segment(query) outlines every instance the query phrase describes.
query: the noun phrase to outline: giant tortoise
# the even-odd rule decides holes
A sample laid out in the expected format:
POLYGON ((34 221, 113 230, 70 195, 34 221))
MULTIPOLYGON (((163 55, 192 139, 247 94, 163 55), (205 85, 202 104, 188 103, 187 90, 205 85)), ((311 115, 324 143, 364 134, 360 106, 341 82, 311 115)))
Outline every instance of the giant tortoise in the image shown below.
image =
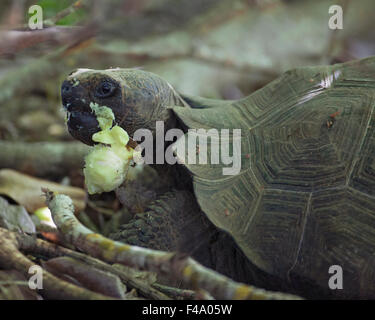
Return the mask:
POLYGON ((112 108, 117 123, 132 136, 141 127, 155 132, 156 121, 164 121, 165 129, 180 128, 187 136, 190 129, 228 129, 233 136, 233 129, 241 129, 240 142, 241 169, 235 174, 223 176, 224 163, 202 163, 192 164, 182 160, 175 164, 153 164, 160 175, 170 177, 170 190, 151 204, 145 212, 138 214, 112 237, 131 244, 163 250, 177 250, 187 252, 204 264, 234 279, 274 289, 296 293, 308 298, 375 298, 375 56, 366 59, 328 66, 302 67, 287 71, 278 78, 245 98, 234 101, 214 100, 177 93, 167 81, 154 74, 137 69, 113 69, 103 70, 79 69, 69 75, 62 85, 62 101, 68 113, 68 129, 73 136, 87 144, 92 144, 91 135, 99 130, 97 120, 89 107, 92 102, 112 108))

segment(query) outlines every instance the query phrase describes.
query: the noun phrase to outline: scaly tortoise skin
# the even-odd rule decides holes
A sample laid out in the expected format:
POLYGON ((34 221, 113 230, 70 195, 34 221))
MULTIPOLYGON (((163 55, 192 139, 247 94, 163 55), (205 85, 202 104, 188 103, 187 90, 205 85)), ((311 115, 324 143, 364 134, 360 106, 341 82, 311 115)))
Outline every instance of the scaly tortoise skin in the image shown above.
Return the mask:
POLYGON ((170 191, 152 204, 145 213, 139 214, 113 237, 134 244, 165 250, 180 250, 188 252, 201 262, 237 280, 250 282, 267 288, 280 289, 313 298, 375 298, 375 56, 365 59, 331 66, 295 68, 244 99, 233 101, 220 101, 178 94, 166 81, 151 73, 133 69, 81 70, 70 75, 62 86, 62 100, 69 113, 68 127, 73 136, 88 144, 92 144, 91 135, 98 130, 96 119, 90 112, 89 101, 112 108, 118 122, 131 136, 138 127, 154 130, 156 120, 164 120, 167 128, 182 128, 186 133, 189 128, 241 129, 241 172, 236 176, 222 176, 222 165, 156 165, 159 174, 171 176, 170 191), (343 290, 329 290, 329 267, 337 264, 343 268, 343 290))

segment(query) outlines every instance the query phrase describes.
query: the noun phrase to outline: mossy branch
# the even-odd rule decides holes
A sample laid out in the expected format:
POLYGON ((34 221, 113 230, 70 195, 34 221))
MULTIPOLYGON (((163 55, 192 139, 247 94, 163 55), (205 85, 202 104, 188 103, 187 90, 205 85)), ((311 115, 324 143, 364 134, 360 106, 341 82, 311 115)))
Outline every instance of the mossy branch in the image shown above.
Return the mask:
POLYGON ((51 211, 54 222, 66 240, 77 248, 95 257, 110 263, 117 263, 143 270, 152 271, 175 280, 179 279, 186 285, 195 289, 202 289, 208 291, 215 299, 300 299, 296 296, 282 293, 271 292, 256 288, 252 286, 236 282, 218 273, 203 266, 188 256, 177 253, 170 253, 133 246, 111 240, 84 227, 74 216, 74 207, 72 201, 67 195, 57 194, 45 189, 47 204, 51 211))

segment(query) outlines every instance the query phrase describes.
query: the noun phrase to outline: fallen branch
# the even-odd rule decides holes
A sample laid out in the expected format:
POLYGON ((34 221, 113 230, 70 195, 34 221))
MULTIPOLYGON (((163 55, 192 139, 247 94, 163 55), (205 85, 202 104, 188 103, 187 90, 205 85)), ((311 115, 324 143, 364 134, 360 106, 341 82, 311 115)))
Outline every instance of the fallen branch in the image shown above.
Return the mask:
POLYGON ((108 54, 108 52, 114 55, 118 55, 122 56, 126 59, 138 60, 138 62, 143 64, 147 62, 162 62, 166 61, 190 59, 222 69, 225 69, 233 71, 245 76, 249 76, 250 73, 252 77, 268 80, 271 80, 279 76, 279 72, 275 71, 274 69, 250 64, 251 63, 240 64, 229 59, 221 59, 204 52, 198 45, 192 46, 183 52, 173 52, 163 55, 152 52, 144 52, 131 51, 131 48, 125 52, 119 53, 110 51, 105 47, 99 44, 95 46, 95 51, 99 54, 108 54))
POLYGON ((1 43, 0 46, 0 56, 14 54, 27 48, 32 47, 41 43, 46 43, 58 45, 65 45, 71 43, 73 38, 74 40, 79 32, 84 29, 81 27, 76 27, 54 26, 56 27, 44 28, 46 29, 32 31, 28 30, 13 30, 1 31, 0 34, 1 43))
POLYGON ((93 256, 110 263, 117 263, 144 270, 152 271, 172 279, 179 279, 184 284, 195 289, 202 289, 208 291, 215 299, 300 299, 296 296, 282 293, 271 292, 256 288, 252 286, 236 282, 218 273, 203 266, 188 256, 177 253, 170 253, 133 246, 111 240, 84 227, 74 216, 74 207, 72 201, 68 196, 60 194, 55 194, 49 190, 45 190, 47 204, 52 214, 53 219, 57 227, 63 235, 66 240, 77 248, 93 256))
POLYGON ((73 170, 82 168, 84 156, 88 153, 89 147, 81 143, 75 142, 55 142, 51 143, 43 142, 33 143, 0 141, 0 168, 9 168, 28 173, 29 174, 40 177, 52 175, 53 176, 64 176, 73 170))
POLYGON ((126 272, 97 259, 82 253, 77 252, 43 240, 23 234, 18 236, 21 250, 28 253, 37 254, 50 258, 53 258, 63 256, 67 256, 81 261, 98 269, 112 273, 116 275, 125 283, 127 287, 135 289, 143 296, 150 299, 161 300, 166 300, 170 299, 169 297, 155 288, 138 279, 133 277, 126 272))
MULTIPOLYGON (((30 277, 29 268, 36 265, 36 263, 30 260, 19 251, 20 244, 19 241, 18 234, 3 228, 0 228, 0 267, 7 269, 14 269, 25 275, 28 279, 30 277)), ((102 300, 115 299, 110 297, 90 291, 67 282, 56 277, 50 273, 44 270, 43 273, 43 288, 39 292, 44 296, 51 299, 87 299, 102 300)))

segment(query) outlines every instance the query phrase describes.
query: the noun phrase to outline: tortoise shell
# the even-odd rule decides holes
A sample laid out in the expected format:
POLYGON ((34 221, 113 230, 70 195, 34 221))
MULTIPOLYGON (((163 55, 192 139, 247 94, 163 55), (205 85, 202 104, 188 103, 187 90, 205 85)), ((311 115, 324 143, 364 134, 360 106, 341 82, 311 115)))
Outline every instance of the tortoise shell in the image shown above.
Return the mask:
MULTIPOLYGON (((328 288, 330 266, 337 265, 343 269, 343 287, 354 296, 375 297, 375 70, 375 56, 362 60, 325 67, 304 67, 291 70, 261 89, 241 100, 227 102, 184 96, 186 101, 194 108, 173 107, 175 113, 187 128, 241 129, 241 169, 238 175, 223 175, 223 164, 212 164, 208 155, 208 164, 185 164, 192 175, 195 194, 201 208, 215 225, 231 234, 250 261, 261 269, 286 281, 292 281, 294 277, 302 277, 324 288, 328 288)), ((215 142, 209 139, 208 151, 215 142)))

